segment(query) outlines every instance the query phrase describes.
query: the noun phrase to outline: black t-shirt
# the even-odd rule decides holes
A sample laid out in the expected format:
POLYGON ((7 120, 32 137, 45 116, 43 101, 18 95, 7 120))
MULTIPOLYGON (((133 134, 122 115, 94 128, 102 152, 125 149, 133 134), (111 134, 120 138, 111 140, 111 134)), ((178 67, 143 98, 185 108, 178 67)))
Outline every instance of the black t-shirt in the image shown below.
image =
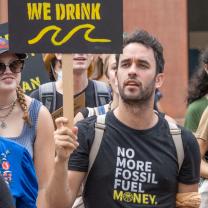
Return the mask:
MULTIPOLYGON (((121 122, 115 117, 113 112, 108 112, 106 118, 106 127, 101 145, 96 159, 89 174, 85 188, 84 197, 86 207, 91 208, 105 208, 109 207, 118 208, 122 207, 161 208, 175 208, 175 199, 177 191, 177 183, 180 182, 186 184, 194 184, 199 182, 199 176, 200 156, 198 144, 192 133, 182 128, 182 136, 185 154, 184 161, 178 176, 178 165, 176 149, 166 120, 160 116, 158 122, 153 128, 145 130, 136 130, 128 127, 121 122)), ((77 149, 71 156, 69 162, 69 170, 82 171, 87 173, 90 148, 94 138, 94 125, 96 118, 94 116, 77 123, 78 129, 78 140, 80 145, 77 149)))
POLYGON ((0 208, 13 208, 15 207, 13 201, 13 199, 8 188, 8 187, 5 182, 3 178, 1 176, 0 179, 0 208))
MULTIPOLYGON (((75 97, 79 95, 84 92, 85 92, 85 106, 90 107, 96 107, 96 103, 95 92, 94 85, 92 80, 89 80, 88 83, 87 87, 81 92, 75 96, 75 97)), ((56 110, 62 107, 63 105, 63 95, 56 91, 56 105, 55 110, 56 110)), ((30 96, 38 100, 40 100, 39 97, 39 89, 38 89, 34 91, 33 91, 30 96)))

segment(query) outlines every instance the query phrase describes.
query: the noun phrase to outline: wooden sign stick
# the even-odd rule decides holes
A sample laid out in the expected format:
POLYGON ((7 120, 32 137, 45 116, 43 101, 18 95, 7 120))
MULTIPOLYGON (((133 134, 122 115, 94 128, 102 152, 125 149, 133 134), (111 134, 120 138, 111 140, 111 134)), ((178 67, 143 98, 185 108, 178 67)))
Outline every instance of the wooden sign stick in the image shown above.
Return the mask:
POLYGON ((68 122, 68 127, 71 128, 73 127, 74 111, 74 92, 73 88, 74 84, 73 79, 73 59, 71 54, 63 54, 62 59, 62 63, 63 77, 62 75, 63 83, 63 113, 64 117, 68 118, 69 124, 68 122))

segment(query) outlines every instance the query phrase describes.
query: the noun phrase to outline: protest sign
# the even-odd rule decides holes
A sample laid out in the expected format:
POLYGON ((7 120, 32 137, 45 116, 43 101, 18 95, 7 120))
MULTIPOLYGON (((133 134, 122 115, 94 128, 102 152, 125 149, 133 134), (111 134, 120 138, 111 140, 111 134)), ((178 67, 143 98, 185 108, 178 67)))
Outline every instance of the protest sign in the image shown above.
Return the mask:
MULTIPOLYGON (((59 53, 121 53, 122 49, 123 35, 123 0, 85 0, 52 0, 54 1, 47 0, 43 1, 31 0, 23 0, 19 1, 13 0, 9 0, 9 21, 10 43, 10 47, 12 51, 22 53, 20 52, 59 53), (23 36, 21 33, 25 31, 23 36)), ((65 54, 63 57, 62 65, 63 73, 63 89, 64 93, 63 100, 64 116, 68 118, 70 128, 73 124, 74 109, 73 98, 73 77, 72 64, 72 56, 65 54)))
POLYGON ((120 53, 122 50, 122 35, 123 31, 122 14, 122 0, 104 0, 106 1, 98 0, 55 0, 51 1, 47 0, 43 1, 32 0, 23 0, 19 1, 15 0, 9 0, 9 16, 10 28, 11 50, 15 50, 17 52, 35 52, 42 53, 46 52, 75 53, 120 53), (25 31, 23 36, 21 33, 25 31))
MULTIPOLYGON (((21 80, 20 85, 25 93, 29 95, 32 91, 38 88, 39 86, 40 85, 49 81, 49 76, 45 68, 42 57, 42 54, 28 54, 28 58, 25 60, 25 64, 24 69, 22 72, 22 76, 21 80)), ((5 37, 3 38, 9 39, 8 28, 8 23, 3 23, 5 24, 0 24, 0 37, 5 37)))

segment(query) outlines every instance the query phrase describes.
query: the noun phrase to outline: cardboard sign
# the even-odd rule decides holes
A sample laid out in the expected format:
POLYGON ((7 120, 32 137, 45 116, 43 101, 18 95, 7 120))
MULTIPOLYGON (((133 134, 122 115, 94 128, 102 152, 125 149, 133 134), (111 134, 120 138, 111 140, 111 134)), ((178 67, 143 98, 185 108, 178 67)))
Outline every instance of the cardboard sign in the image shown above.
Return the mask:
MULTIPOLYGON (((85 93, 83 93, 78 96, 74 98, 74 116, 78 113, 80 109, 85 107, 85 93)), ((63 115, 63 107, 61 107, 51 114, 55 125, 55 119, 59 117, 62 117, 63 115)))
POLYGON ((43 53, 47 52, 74 53, 122 53, 123 15, 123 9, 122 0, 60 0, 45 0, 41 1, 33 0, 23 0, 19 1, 15 0, 9 0, 9 30, 11 43, 10 48, 16 52, 28 52, 43 53))
MULTIPOLYGON (((20 85, 25 93, 29 95, 31 92, 39 87, 39 85, 45 83, 49 81, 49 76, 45 68, 42 57, 42 54, 28 54, 28 58, 25 60, 25 64, 24 69, 22 72, 22 76, 21 80, 20 85)), ((7 39, 9 38, 8 31, 8 24, 6 23, 2 24, 0 24, 0 37, 3 37, 7 39)))

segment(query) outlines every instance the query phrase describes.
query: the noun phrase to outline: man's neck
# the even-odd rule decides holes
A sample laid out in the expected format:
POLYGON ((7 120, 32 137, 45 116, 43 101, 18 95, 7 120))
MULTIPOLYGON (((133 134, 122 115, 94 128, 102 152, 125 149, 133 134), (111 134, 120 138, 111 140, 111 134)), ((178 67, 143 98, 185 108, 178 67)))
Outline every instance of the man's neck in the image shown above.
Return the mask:
POLYGON ((116 108, 118 106, 119 100, 119 95, 115 93, 113 95, 113 99, 111 105, 111 110, 116 108))
MULTIPOLYGON (((83 91, 87 86, 88 85, 88 81, 87 74, 83 73, 81 74, 74 74, 74 81, 73 79, 74 85, 74 95, 76 95, 83 91)), ((58 80, 57 82, 56 80, 56 91, 60 92, 59 93, 63 94, 63 82, 62 80, 58 80)))
POLYGON ((74 95, 76 95, 83 91, 87 86, 88 84, 87 72, 85 72, 81 74, 75 74, 74 72, 74 81, 73 79, 74 83, 74 95))
POLYGON ((115 109, 114 113, 118 120, 119 120, 127 126, 131 127, 131 128, 139 130, 143 130, 151 128, 156 125, 156 124, 158 121, 158 117, 155 113, 153 108, 153 104, 152 102, 145 105, 131 106, 119 100, 119 103, 118 108, 115 109))

